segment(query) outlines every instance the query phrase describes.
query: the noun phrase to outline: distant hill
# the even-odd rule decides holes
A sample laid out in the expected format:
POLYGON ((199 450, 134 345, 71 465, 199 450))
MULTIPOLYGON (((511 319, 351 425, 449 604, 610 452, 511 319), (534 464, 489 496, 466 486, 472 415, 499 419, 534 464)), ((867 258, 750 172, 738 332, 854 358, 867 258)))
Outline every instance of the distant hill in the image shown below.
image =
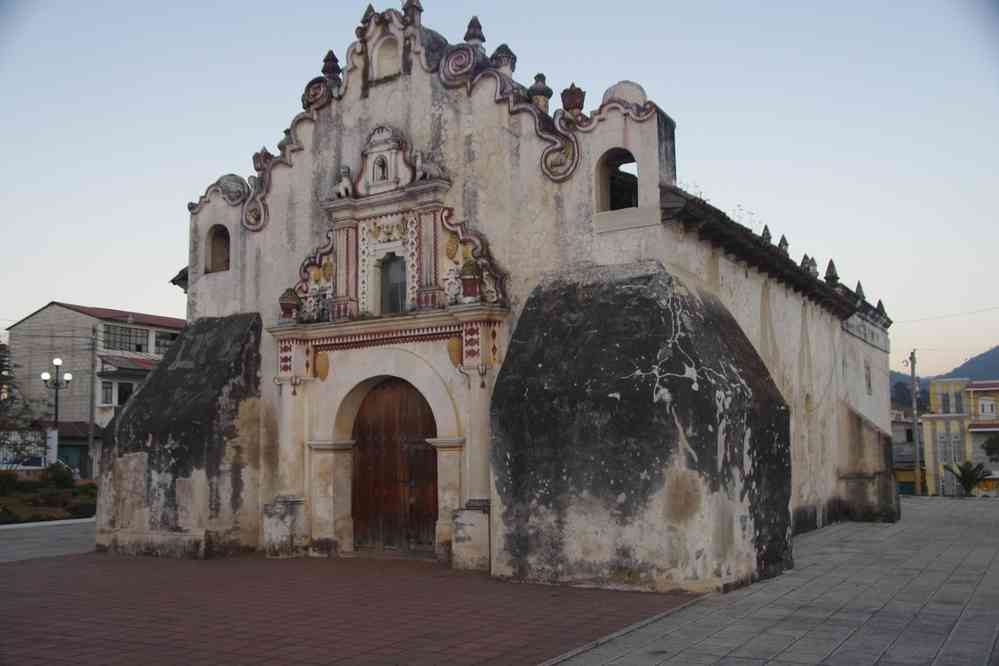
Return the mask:
MULTIPOLYGON (((928 385, 931 379, 954 378, 966 378, 972 380, 980 380, 999 379, 999 345, 968 360, 959 366, 946 373, 932 377, 918 377, 921 397, 920 403, 923 403, 928 392, 928 385)), ((911 379, 907 373, 890 371, 890 388, 893 406, 898 408, 911 404, 911 394, 909 390, 911 379), (905 387, 896 387, 901 382, 905 387)))
POLYGON ((965 378, 973 380, 980 380, 999 379, 999 345, 968 360, 949 372, 938 376, 937 378, 965 378))

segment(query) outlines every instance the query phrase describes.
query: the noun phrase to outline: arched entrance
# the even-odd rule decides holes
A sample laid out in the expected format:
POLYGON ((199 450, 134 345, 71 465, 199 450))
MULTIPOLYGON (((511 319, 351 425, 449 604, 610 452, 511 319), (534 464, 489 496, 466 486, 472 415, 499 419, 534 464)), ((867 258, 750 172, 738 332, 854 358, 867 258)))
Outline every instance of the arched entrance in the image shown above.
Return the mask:
POLYGON ((403 379, 387 378, 373 387, 363 399, 354 422, 353 437, 355 441, 353 458, 352 509, 355 549, 379 552, 416 553, 433 553, 437 515, 437 469, 436 452, 426 439, 436 437, 437 429, 431 408, 417 389, 403 379))

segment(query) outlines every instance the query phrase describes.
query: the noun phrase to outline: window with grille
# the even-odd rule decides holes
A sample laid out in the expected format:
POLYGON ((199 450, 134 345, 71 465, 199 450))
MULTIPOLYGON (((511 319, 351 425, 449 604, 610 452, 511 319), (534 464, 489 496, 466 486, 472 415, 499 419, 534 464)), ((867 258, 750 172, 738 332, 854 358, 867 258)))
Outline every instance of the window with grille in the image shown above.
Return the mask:
POLYGON ((149 351, 149 337, 146 329, 115 325, 105 325, 104 330, 105 335, 104 344, 104 349, 146 353, 149 351))
POLYGON ((109 381, 102 381, 101 388, 101 405, 109 405, 113 404, 113 382, 109 381))

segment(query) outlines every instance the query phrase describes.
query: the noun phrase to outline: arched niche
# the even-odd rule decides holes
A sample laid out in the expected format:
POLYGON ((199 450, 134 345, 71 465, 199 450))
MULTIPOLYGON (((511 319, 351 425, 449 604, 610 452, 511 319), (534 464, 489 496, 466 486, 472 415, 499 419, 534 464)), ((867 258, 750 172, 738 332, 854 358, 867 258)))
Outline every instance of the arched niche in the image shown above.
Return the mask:
POLYGON ((205 273, 223 272, 230 270, 230 235, 228 229, 222 225, 214 225, 209 230, 206 239, 206 254, 205 273))
POLYGON ((392 35, 387 35, 378 41, 373 50, 372 79, 381 79, 401 73, 401 52, 398 39, 392 35))

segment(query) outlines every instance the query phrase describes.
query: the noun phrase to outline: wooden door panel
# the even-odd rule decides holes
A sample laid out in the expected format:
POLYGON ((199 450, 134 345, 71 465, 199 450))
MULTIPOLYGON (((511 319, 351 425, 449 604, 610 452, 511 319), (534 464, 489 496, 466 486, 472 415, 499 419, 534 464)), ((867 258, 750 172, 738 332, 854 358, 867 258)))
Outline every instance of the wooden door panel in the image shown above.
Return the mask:
POLYGON ((436 453, 426 440, 436 435, 436 427, 430 407, 416 389, 402 380, 390 379, 374 387, 362 403, 355 421, 354 433, 355 441, 352 490, 353 500, 352 508, 356 547, 390 551, 433 550, 437 514, 436 453))

